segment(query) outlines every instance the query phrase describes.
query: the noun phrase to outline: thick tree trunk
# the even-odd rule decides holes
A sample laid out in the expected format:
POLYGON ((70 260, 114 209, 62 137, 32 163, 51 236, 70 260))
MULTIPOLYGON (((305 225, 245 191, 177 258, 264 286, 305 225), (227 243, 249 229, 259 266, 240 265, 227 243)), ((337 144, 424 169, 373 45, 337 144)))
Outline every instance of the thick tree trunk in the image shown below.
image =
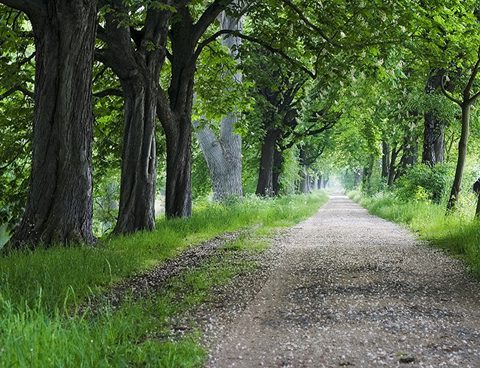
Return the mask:
POLYGON ((396 176, 396 161, 398 156, 398 152, 395 146, 394 146, 392 150, 391 155, 389 170, 387 185, 391 187, 394 183, 396 176))
POLYGON ((283 165, 284 160, 283 153, 279 148, 276 148, 274 152, 273 166, 272 175, 272 188, 274 196, 279 196, 281 187, 280 186, 280 181, 283 165))
POLYGON ((172 68, 168 99, 162 92, 159 96, 158 109, 159 117, 165 132, 167 148, 166 206, 166 218, 190 217, 192 213, 192 180, 191 176, 192 160, 192 138, 193 128, 191 119, 192 115, 194 77, 196 64, 194 32, 193 18, 185 6, 178 10, 178 20, 172 24, 170 35, 172 50, 171 64, 172 68))
POLYGON ((156 152, 155 130, 157 89, 155 78, 151 76, 144 76, 139 73, 129 79, 121 80, 125 101, 124 105, 125 121, 123 147, 119 213, 114 233, 119 234, 127 234, 142 230, 154 230, 155 224, 156 152))
POLYGON ((406 171, 417 163, 418 147, 418 143, 414 133, 412 135, 411 131, 405 138, 403 146, 403 153, 398 166, 396 173, 395 179, 397 179, 406 173, 406 171))
POLYGON ((47 246, 52 244, 91 243, 95 241, 92 231, 92 154, 91 150, 93 115, 92 110, 92 77, 93 57, 96 29, 96 1, 73 2, 66 0, 46 1, 45 8, 41 13, 30 17, 32 21, 36 50, 35 99, 33 153, 29 195, 24 215, 11 240, 9 246, 14 248, 27 247, 32 248, 41 243, 47 246))
POLYGON ((373 171, 373 163, 372 161, 369 165, 369 166, 364 167, 363 171, 362 182, 362 190, 366 192, 367 193, 371 193, 371 179, 373 171))
POLYGON ((210 127, 205 127, 197 131, 197 138, 199 142, 208 167, 213 186, 214 200, 218 201, 222 201, 232 197, 240 197, 243 195, 242 180, 241 137, 233 133, 234 125, 236 122, 236 116, 232 114, 226 117, 222 121, 221 134, 219 139, 210 127))
POLYGON ((308 167, 302 165, 300 173, 301 177, 299 185, 299 192, 305 194, 306 194, 310 193, 310 177, 308 171, 308 167))
POLYGON ((273 183, 273 177, 274 157, 276 148, 275 147, 278 138, 279 132, 274 129, 268 129, 262 144, 259 172, 256 193, 259 196, 271 196, 274 194, 273 183))
MULTIPOLYGON (((444 136, 445 127, 444 123, 437 117, 435 111, 429 111, 425 113, 424 120, 424 138, 423 145, 422 162, 430 166, 434 166, 438 163, 444 162, 445 148, 445 134, 444 136)), ((442 80, 444 76, 443 72, 433 70, 426 84, 425 92, 430 95, 440 91, 442 80)))
POLYGON ((192 130, 191 118, 188 116, 183 116, 177 122, 178 130, 174 133, 170 133, 166 135, 167 152, 167 167, 166 190, 166 214, 168 218, 186 217, 190 217, 192 213, 192 185, 191 178, 192 156, 191 148, 192 130))
POLYGON ((159 77, 166 55, 166 46, 168 35, 168 25, 172 14, 171 10, 160 10, 150 6, 147 10, 143 34, 132 34, 131 29, 123 24, 123 20, 129 17, 129 8, 120 0, 111 0, 112 10, 105 15, 105 24, 98 36, 105 42, 105 47, 97 51, 97 57, 117 75, 121 83, 124 96, 124 134, 123 138, 119 212, 114 234, 126 234, 144 230, 153 230, 155 226, 155 215, 154 211, 156 180, 156 153, 155 130, 159 77))
POLYGON ((436 161, 437 164, 444 163, 445 161, 445 127, 443 123, 441 123, 442 125, 438 127, 438 131, 437 129, 438 134, 437 138, 434 143, 434 149, 436 161))
POLYGON ((424 138, 422 158, 422 162, 430 166, 435 166, 436 164, 444 162, 445 148, 445 141, 444 124, 431 112, 426 112, 424 120, 424 138))
POLYGON ((382 178, 387 179, 388 177, 389 172, 390 168, 390 148, 388 143, 384 141, 382 141, 382 172, 381 174, 382 178))
MULTIPOLYGON (((238 120, 236 112, 232 112, 222 119, 221 126, 221 132, 219 137, 207 126, 197 131, 197 137, 208 166, 213 186, 214 200, 221 201, 233 197, 240 197, 243 195, 242 180, 242 143, 241 136, 234 132, 234 128, 238 120)), ((220 28, 223 30, 242 31, 242 20, 237 17, 231 17, 225 11, 219 16, 220 24, 220 28)), ((241 39, 238 37, 225 37, 221 43, 228 48, 233 58, 238 58, 238 49, 241 44, 241 39)), ((241 73, 235 74, 235 81, 240 84, 242 80, 241 73)))
POLYGON ((454 209, 456 205, 460 193, 464 169, 466 159, 469 135, 470 125, 470 121, 471 105, 465 102, 462 106, 462 126, 461 137, 459 142, 457 163, 454 181, 452 187, 449 199, 447 206, 447 210, 450 211, 454 209))

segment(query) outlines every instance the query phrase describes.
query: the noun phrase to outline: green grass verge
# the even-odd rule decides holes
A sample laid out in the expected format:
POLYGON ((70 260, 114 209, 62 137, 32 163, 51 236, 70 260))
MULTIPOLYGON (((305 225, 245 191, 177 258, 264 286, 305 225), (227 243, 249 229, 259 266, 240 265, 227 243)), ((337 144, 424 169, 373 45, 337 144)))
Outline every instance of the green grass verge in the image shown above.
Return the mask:
POLYGON ((358 192, 350 192, 349 196, 364 206, 373 214, 388 220, 406 225, 417 233, 421 239, 428 241, 433 245, 449 251, 465 260, 467 265, 476 276, 480 278, 480 221, 473 219, 474 208, 464 208, 450 215, 445 215, 445 205, 438 205, 427 202, 402 202, 390 194, 386 193, 372 197, 364 197, 358 192))
POLYGON ((242 237, 226 246, 226 254, 172 280, 163 292, 141 301, 125 303, 120 309, 113 312, 107 308, 101 314, 94 317, 89 314, 70 316, 65 312, 81 302, 90 294, 99 292, 115 282, 173 257, 191 245, 211 238, 221 233, 260 224, 254 233, 265 234, 276 228, 293 225, 313 214, 326 200, 326 194, 316 194, 311 196, 297 196, 271 200, 249 199, 229 206, 207 205, 197 208, 194 217, 188 220, 160 221, 156 231, 102 242, 98 248, 58 248, 27 253, 11 254, 0 259, 0 367, 117 367, 144 366, 167 367, 196 367, 202 364, 205 354, 194 333, 180 339, 171 338, 172 319, 209 299, 211 288, 228 282, 235 275, 256 266, 249 263, 228 262, 228 254, 240 251, 262 252, 267 246, 258 236, 242 237))

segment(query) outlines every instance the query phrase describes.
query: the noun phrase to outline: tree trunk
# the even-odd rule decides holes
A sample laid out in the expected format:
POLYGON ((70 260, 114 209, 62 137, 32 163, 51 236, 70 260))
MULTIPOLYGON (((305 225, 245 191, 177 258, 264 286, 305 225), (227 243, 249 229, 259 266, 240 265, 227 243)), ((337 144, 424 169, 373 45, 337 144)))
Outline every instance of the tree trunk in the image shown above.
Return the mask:
POLYGON ((391 155, 389 170, 387 185, 391 187, 394 183, 396 176, 396 162, 398 154, 398 152, 395 146, 394 146, 392 150, 391 155))
POLYGON ((325 176, 323 183, 323 189, 326 189, 330 180, 329 176, 325 176))
MULTIPOLYGON (((358 188, 361 182, 362 176, 361 172, 356 169, 353 172, 354 176, 354 180, 353 184, 354 188, 358 188)), ((323 182, 325 183, 325 181, 323 182)), ((325 188, 325 184, 324 185, 325 188)))
POLYGON ((459 143, 458 152, 458 156, 456 169, 455 176, 447 206, 448 211, 454 210, 456 205, 461 188, 462 181, 468 146, 469 132, 471 105, 468 103, 464 103, 462 106, 462 128, 461 135, 459 143))
MULTIPOLYGON (((425 113, 424 120, 424 138, 423 145, 422 162, 430 166, 434 166, 438 163, 444 162, 445 148, 445 138, 444 134, 445 128, 444 124, 436 115, 435 111, 429 111, 425 113)), ((444 71, 433 70, 430 75, 426 85, 425 91, 427 95, 431 95, 440 91, 442 82, 444 75, 444 71)))
POLYGON ((409 132, 405 138, 403 148, 403 153, 397 169, 395 179, 397 179, 406 173, 406 171, 417 163, 418 148, 418 144, 417 139, 414 132, 409 132))
POLYGON ((192 213, 192 180, 191 176, 192 160, 192 136, 193 128, 191 119, 192 115, 194 77, 196 64, 195 47, 193 18, 186 7, 181 7, 177 14, 179 18, 172 25, 170 35, 172 51, 171 64, 172 70, 170 84, 167 97, 160 92, 158 102, 158 109, 159 117, 165 132, 167 149, 166 206, 166 218, 190 217, 192 213))
MULTIPOLYGON (((221 132, 219 137, 207 126, 197 131, 197 137, 208 166, 213 186, 214 200, 221 201, 233 197, 240 197, 243 195, 242 180, 242 144, 241 135, 235 134, 234 129, 238 120, 236 112, 232 112, 222 119, 221 126, 221 132)), ((221 30, 242 31, 242 19, 237 17, 231 17, 224 11, 219 18, 221 30)), ((238 37, 223 37, 222 44, 229 49, 233 58, 237 59, 238 55, 238 49, 241 44, 241 39, 238 37)), ((238 84, 242 82, 242 73, 236 73, 235 80, 238 84)))
POLYGON ((192 131, 192 125, 190 116, 182 116, 177 122, 178 131, 166 135, 167 157, 166 199, 166 216, 169 218, 183 218, 192 216, 192 184, 191 179, 192 157, 191 147, 192 131))
POLYGON ((373 162, 371 162, 368 167, 364 167, 363 171, 362 186, 362 190, 369 194, 371 193, 371 179, 373 171, 373 162))
POLYGON ((262 144, 260 162, 259 175, 257 185, 256 194, 259 196, 271 196, 274 194, 273 185, 273 177, 274 157, 276 148, 275 147, 277 141, 278 135, 278 131, 274 129, 268 129, 262 144))
POLYGON ((120 0, 110 1, 111 11, 105 15, 105 25, 98 34, 106 46, 96 52, 96 56, 117 75, 121 83, 124 96, 124 134, 123 138, 119 212, 117 222, 114 230, 114 234, 126 234, 144 230, 153 230, 155 226, 155 214, 154 207, 156 190, 156 151, 155 130, 159 75, 165 60, 168 35, 168 25, 172 14, 172 10, 159 10, 152 6, 147 9, 143 34, 135 34, 136 42, 132 42, 132 30, 122 22, 130 16, 128 7, 120 0))
POLYGON ((95 241, 92 231, 92 154, 91 150, 93 115, 92 110, 92 76, 93 58, 96 30, 96 1, 73 2, 65 0, 46 1, 45 9, 33 16, 29 13, 35 37, 36 56, 34 129, 33 140, 33 153, 29 195, 24 215, 11 240, 9 247, 16 248, 27 247, 32 248, 41 243, 47 246, 54 244, 91 243, 95 241))
POLYGON ((384 141, 382 141, 382 172, 381 174, 382 178, 387 179, 388 177, 390 166, 390 148, 388 143, 384 141))
POLYGON ((440 120, 435 117, 434 113, 430 112, 425 113, 424 126, 424 137, 422 158, 422 162, 430 166, 435 166, 436 164, 444 162, 445 148, 445 143, 444 124, 440 120))
POLYGON ((156 144, 155 137, 156 103, 157 91, 155 77, 147 75, 143 76, 140 72, 131 78, 121 80, 125 100, 124 107, 125 121, 122 160, 122 167, 119 212, 114 234, 127 234, 142 230, 153 230, 155 225, 156 163, 156 144))
POLYGON ((475 216, 476 219, 480 219, 480 195, 477 195, 477 202, 475 216))
POLYGON ((221 134, 219 139, 210 127, 205 127, 197 131, 196 135, 208 166, 211 179, 212 179, 214 199, 216 201, 222 201, 232 197, 240 197, 243 195, 242 180, 241 136, 233 133, 234 126, 237 120, 236 115, 232 114, 222 119, 221 134))
POLYGON ((283 153, 279 148, 275 148, 274 155, 273 163, 272 178, 272 188, 274 196, 279 196, 280 192, 280 179, 282 171, 283 165, 284 160, 283 153))
POLYGON ((308 172, 308 168, 309 167, 301 165, 301 178, 299 188, 299 192, 305 194, 311 193, 310 192, 310 178, 308 172))

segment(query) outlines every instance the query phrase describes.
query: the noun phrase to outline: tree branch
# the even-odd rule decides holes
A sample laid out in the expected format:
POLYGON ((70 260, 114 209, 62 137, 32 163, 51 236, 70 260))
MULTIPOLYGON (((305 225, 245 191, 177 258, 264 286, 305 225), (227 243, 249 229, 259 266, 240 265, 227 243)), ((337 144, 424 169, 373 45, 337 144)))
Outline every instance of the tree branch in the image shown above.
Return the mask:
POLYGON ((471 99, 470 98, 470 93, 477 75, 479 70, 480 64, 480 50, 479 48, 478 58, 476 63, 472 69, 471 75, 464 91, 464 96, 466 101, 471 99))
POLYGON ((222 11, 224 11, 233 0, 215 0, 212 4, 208 6, 199 19, 193 28, 193 36, 194 44, 196 44, 209 27, 215 20, 222 11))
MULTIPOLYGON (((300 69, 305 73, 312 79, 316 79, 316 74, 314 73, 296 60, 288 55, 283 50, 273 47, 266 42, 255 37, 243 34, 241 32, 232 30, 221 30, 214 34, 213 36, 206 40, 204 42, 214 37, 217 38, 222 35, 231 35, 261 46, 272 53, 279 55, 293 65, 300 69)), ((203 42, 198 46, 204 48, 209 42, 204 45, 203 46, 203 42)), ((196 55, 198 51, 199 51, 197 47, 196 55)))
POLYGON ((46 11, 46 6, 42 0, 0 0, 0 2, 9 7, 22 11, 28 15, 33 17, 44 14, 46 11))
POLYGON ((94 97, 101 98, 109 96, 113 96, 124 97, 124 94, 122 90, 120 89, 113 88, 110 88, 94 93, 93 94, 94 97))
POLYGON ((322 29, 311 22, 304 14, 304 13, 297 5, 293 4, 293 2, 289 0, 282 0, 284 4, 285 4, 292 9, 307 26, 317 33, 327 42, 335 46, 337 46, 338 45, 334 43, 332 38, 328 37, 322 29))
POLYGON ((0 100, 1 100, 13 94, 18 91, 23 93, 24 95, 29 97, 33 99, 35 94, 24 87, 20 85, 18 85, 11 88, 4 93, 0 95, 0 100))
POLYGON ((441 83, 441 88, 442 92, 446 97, 460 106, 462 106, 463 102, 458 99, 457 99, 446 90, 445 82, 446 76, 443 76, 440 85, 441 83))

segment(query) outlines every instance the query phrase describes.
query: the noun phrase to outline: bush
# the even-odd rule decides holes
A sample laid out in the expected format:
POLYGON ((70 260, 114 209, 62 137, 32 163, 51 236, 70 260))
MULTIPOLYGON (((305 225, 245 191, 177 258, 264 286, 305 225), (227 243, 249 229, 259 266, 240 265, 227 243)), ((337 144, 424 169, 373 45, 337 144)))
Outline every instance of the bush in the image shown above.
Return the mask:
POLYGON ((440 203, 442 199, 446 197, 448 189, 448 185, 450 180, 450 168, 446 165, 437 165, 432 167, 422 164, 410 167, 402 177, 397 180, 395 187, 395 193, 397 198, 403 201, 431 201, 435 203, 440 203))

